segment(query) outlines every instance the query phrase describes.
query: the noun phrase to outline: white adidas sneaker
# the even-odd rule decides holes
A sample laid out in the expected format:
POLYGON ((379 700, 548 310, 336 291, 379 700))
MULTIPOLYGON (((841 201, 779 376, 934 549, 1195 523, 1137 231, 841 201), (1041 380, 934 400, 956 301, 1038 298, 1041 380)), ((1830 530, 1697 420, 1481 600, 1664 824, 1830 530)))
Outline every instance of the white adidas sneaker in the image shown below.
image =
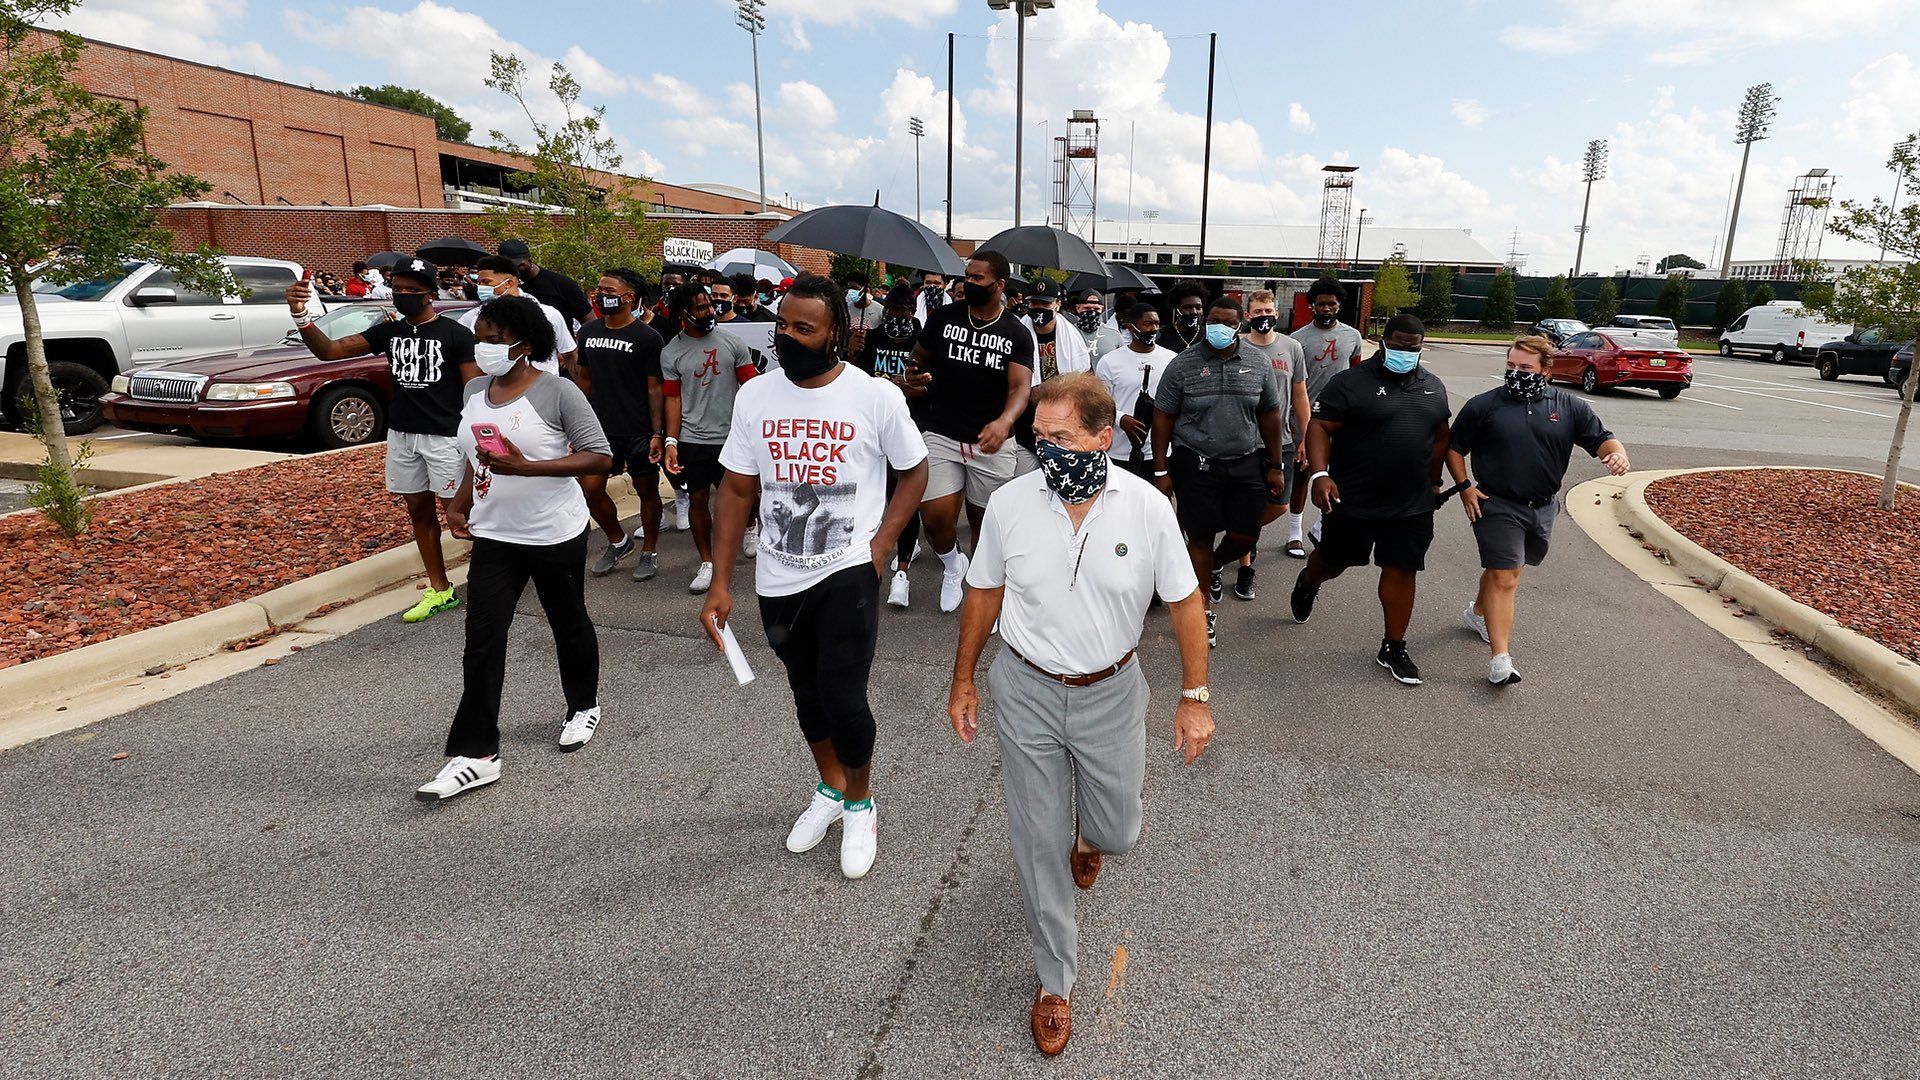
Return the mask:
POLYGON ((591 739, 601 717, 601 708, 597 705, 589 709, 574 712, 564 723, 559 736, 559 747, 564 752, 570 752, 578 749, 591 739))
POLYGON ((795 854, 809 851, 820 843, 834 824, 842 820, 844 809, 842 801, 823 792, 817 786, 808 806, 794 823, 786 840, 786 848, 795 854))
POLYGON ((433 780, 416 790, 416 799, 428 802, 443 801, 466 791, 495 782, 501 774, 501 763, 498 754, 487 758, 451 757, 433 780))
POLYGON ((842 821, 843 829, 841 852, 841 866, 843 874, 847 879, 856 880, 865 876, 871 868, 877 855, 877 813, 870 798, 867 806, 859 810, 843 809, 842 821))

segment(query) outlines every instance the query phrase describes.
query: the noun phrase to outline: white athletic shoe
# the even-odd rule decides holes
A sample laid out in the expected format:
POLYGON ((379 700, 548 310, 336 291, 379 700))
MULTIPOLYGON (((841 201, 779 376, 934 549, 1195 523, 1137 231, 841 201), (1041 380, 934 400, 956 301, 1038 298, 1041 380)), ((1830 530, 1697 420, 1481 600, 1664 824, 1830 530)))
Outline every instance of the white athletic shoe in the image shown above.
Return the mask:
POLYGON ((760 532, 758 524, 754 523, 749 525, 743 536, 742 547, 742 553, 745 558, 750 559, 756 558, 759 544, 760 532))
POLYGON ((860 810, 842 810, 843 833, 841 849, 841 867, 844 877, 854 880, 864 877, 873 865, 877 852, 877 813, 870 799, 868 806, 860 810))
POLYGON ((1317 548, 1322 542, 1322 536, 1321 521, 1317 518, 1307 531, 1307 537, 1317 548))
POLYGON ((433 780, 416 790, 416 798, 422 801, 435 802, 445 800, 469 790, 489 784, 497 780, 501 772, 501 761, 496 755, 488 758, 476 758, 457 756, 451 757, 433 780))
POLYGON ((1485 642, 1490 643, 1489 631, 1484 617, 1475 612, 1473 602, 1469 603, 1463 610, 1461 618, 1463 626, 1470 631, 1474 632, 1485 642))
POLYGON ((692 527, 690 512, 690 500, 688 494, 680 491, 676 496, 673 506, 674 514, 674 527, 679 531, 690 531, 692 527))
POLYGON ((794 823, 786 840, 786 848, 795 854, 809 851, 820 843, 834 824, 842 820, 844 807, 840 799, 828 796, 816 787, 808 806, 794 823))
POLYGON ((887 605, 904 609, 909 608, 910 584, 908 573, 897 569, 893 576, 887 600, 887 605))
POLYGON ((922 551, 922 541, 916 540, 908 561, 910 563, 919 561, 922 551))
POLYGON ((961 606, 964 595, 964 581, 971 560, 962 552, 957 558, 955 565, 944 567, 940 598, 940 611, 948 613, 953 612, 961 606))
POLYGON ((564 723, 559 736, 559 747, 564 752, 572 752, 591 740, 601 716, 601 708, 597 705, 589 709, 574 712, 564 723))
POLYGON ((689 592, 696 594, 706 593, 710 588, 713 576, 713 567, 711 562, 702 562, 689 585, 689 592))
POLYGON ((1520 675, 1517 671, 1509 654, 1500 654, 1489 660, 1488 681, 1495 686, 1505 686, 1523 681, 1520 675))

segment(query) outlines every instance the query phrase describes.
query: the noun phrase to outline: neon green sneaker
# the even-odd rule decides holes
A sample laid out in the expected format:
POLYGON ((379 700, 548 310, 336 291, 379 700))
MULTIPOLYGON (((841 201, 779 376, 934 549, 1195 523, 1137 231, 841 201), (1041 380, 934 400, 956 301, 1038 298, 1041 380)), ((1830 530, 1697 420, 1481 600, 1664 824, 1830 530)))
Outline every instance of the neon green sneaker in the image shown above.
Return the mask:
POLYGON ((430 587, 424 591, 418 603, 402 615, 403 621, 407 623, 416 623, 424 621, 438 613, 458 607, 460 602, 451 586, 445 590, 435 590, 430 587))

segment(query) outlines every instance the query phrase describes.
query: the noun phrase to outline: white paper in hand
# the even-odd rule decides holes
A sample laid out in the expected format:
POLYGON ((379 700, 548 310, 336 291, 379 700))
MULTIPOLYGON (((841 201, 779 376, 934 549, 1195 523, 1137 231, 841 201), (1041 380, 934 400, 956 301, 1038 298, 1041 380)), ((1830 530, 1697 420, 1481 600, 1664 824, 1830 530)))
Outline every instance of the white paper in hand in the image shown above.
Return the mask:
POLYGON ((715 621, 722 639, 724 654, 739 685, 745 685, 753 681, 755 676, 733 631, 730 624, 719 624, 715 621))

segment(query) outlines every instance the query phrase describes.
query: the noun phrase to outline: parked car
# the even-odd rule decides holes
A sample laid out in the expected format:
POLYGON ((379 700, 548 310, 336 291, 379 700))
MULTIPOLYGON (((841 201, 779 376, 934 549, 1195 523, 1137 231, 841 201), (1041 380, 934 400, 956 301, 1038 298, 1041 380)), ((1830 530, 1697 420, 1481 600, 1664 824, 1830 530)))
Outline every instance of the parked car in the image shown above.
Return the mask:
POLYGON ((1869 328, 1836 340, 1828 340, 1818 346, 1815 362, 1816 369, 1823 380, 1832 381, 1846 375, 1865 375, 1877 378, 1896 389, 1899 384, 1892 370, 1893 359, 1904 343, 1891 339, 1883 328, 1869 328))
MULTIPOLYGON (((330 449, 382 441, 393 386, 387 360, 379 354, 332 362, 316 359, 292 330, 271 346, 147 369, 116 377, 101 404, 107 420, 132 430, 183 434, 198 438, 262 440, 305 437, 330 449)), ((339 306, 316 319, 316 326, 335 339, 359 333, 383 319, 396 317, 391 306, 383 302, 339 306)), ((457 317, 474 303, 440 301, 435 310, 457 317)))
POLYGON ((1668 344, 1678 346, 1678 329, 1671 319, 1661 316, 1631 315, 1618 315, 1602 326, 1595 329, 1645 331, 1665 339, 1668 344))
POLYGON ((1798 301, 1775 301, 1766 305, 1750 308, 1726 327, 1719 336, 1719 353, 1726 358, 1743 353, 1764 355, 1775 363, 1789 363, 1795 360, 1812 359, 1816 361, 1824 343, 1849 336, 1854 328, 1847 324, 1830 322, 1817 316, 1798 301))
POLYGON ((1912 369, 1915 354, 1914 343, 1910 341, 1898 350, 1889 366, 1888 382, 1895 390, 1901 390, 1908 374, 1912 369))
POLYGON ((1551 356, 1548 382, 1575 382, 1589 395, 1611 387, 1636 387, 1654 389, 1662 399, 1673 399, 1692 383, 1691 356, 1661 336, 1647 332, 1604 327, 1574 336, 1551 356))
MULTIPOLYGON (((43 282, 34 286, 51 375, 67 434, 85 434, 103 421, 100 399, 116 376, 146 367, 266 346, 279 341, 292 324, 283 293, 302 273, 300 264, 278 260, 228 257, 221 260, 248 295, 215 295, 179 287, 173 271, 147 263, 129 262, 115 275, 64 285, 43 282)), ((25 334, 17 299, 0 300, 0 355, 6 358, 0 375, 0 408, 16 427, 31 408, 31 389, 26 377, 25 334)))
POLYGON ((1573 335, 1591 329, 1588 325, 1576 319, 1542 318, 1529 328, 1529 333, 1546 337, 1557 347, 1573 335))

